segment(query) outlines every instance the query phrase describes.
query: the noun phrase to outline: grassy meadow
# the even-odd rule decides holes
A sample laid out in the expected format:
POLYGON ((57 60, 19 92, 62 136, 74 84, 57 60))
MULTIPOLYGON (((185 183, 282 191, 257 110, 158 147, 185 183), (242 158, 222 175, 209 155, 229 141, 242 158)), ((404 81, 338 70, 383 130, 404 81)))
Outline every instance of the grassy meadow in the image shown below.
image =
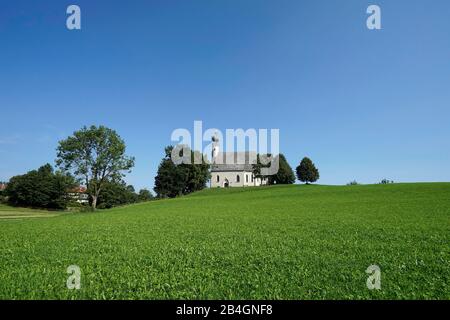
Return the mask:
POLYGON ((21 219, 35 218, 52 217, 62 214, 62 212, 56 211, 40 210, 25 208, 19 208, 8 206, 0 203, 0 220, 5 219, 12 219, 16 220, 21 219))
POLYGON ((144 203, 92 213, 60 214, 0 206, 0 299, 450 299, 450 183, 353 186, 280 186, 256 188, 207 190, 177 199, 144 203), (367 290, 365 270, 373 263, 381 267, 381 290, 367 290), (81 269, 81 290, 67 290, 68 265, 78 265, 81 269))

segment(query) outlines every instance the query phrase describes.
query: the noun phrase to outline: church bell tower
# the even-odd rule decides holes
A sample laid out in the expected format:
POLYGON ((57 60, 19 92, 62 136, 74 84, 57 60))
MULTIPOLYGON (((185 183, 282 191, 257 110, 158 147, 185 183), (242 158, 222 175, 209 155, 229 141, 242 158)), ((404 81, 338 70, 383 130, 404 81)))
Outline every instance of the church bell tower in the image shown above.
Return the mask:
POLYGON ((215 163, 216 161, 216 159, 219 153, 219 139, 216 132, 216 134, 212 136, 212 159, 211 163, 215 163))

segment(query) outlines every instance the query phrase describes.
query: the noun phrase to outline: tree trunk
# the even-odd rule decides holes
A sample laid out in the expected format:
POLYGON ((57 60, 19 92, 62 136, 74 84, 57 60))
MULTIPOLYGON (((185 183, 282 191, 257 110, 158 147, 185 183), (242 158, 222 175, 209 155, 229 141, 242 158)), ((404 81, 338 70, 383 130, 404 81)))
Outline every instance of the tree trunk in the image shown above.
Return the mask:
POLYGON ((98 196, 94 195, 92 197, 92 209, 94 210, 96 209, 97 201, 97 197, 98 196))

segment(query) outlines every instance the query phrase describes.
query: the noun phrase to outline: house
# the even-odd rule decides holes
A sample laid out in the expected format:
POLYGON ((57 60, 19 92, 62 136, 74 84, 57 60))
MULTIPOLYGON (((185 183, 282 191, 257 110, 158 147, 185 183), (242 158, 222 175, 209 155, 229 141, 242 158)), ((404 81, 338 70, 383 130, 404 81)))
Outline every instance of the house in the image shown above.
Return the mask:
POLYGON ((0 183, 0 191, 4 191, 6 189, 7 185, 8 184, 2 183, 0 183))
POLYGON ((70 191, 68 194, 70 198, 77 202, 81 204, 88 204, 89 202, 89 196, 87 193, 87 189, 84 187, 82 185, 71 190, 70 191))

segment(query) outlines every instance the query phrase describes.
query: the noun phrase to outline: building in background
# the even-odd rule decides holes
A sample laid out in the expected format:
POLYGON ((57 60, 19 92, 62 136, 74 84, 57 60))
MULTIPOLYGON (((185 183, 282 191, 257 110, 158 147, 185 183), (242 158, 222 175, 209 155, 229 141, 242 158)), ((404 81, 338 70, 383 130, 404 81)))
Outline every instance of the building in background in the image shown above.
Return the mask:
POLYGON ((211 182, 210 184, 211 188, 219 188, 255 186, 267 185, 267 178, 257 178, 253 173, 253 166, 256 162, 257 156, 257 152, 230 152, 228 153, 220 152, 219 147, 219 141, 217 137, 213 137, 212 157, 211 166, 211 182))
POLYGON ((75 201, 81 204, 88 204, 89 202, 89 195, 87 194, 87 190, 85 187, 81 186, 78 187, 73 189, 69 192, 69 197, 75 201))

